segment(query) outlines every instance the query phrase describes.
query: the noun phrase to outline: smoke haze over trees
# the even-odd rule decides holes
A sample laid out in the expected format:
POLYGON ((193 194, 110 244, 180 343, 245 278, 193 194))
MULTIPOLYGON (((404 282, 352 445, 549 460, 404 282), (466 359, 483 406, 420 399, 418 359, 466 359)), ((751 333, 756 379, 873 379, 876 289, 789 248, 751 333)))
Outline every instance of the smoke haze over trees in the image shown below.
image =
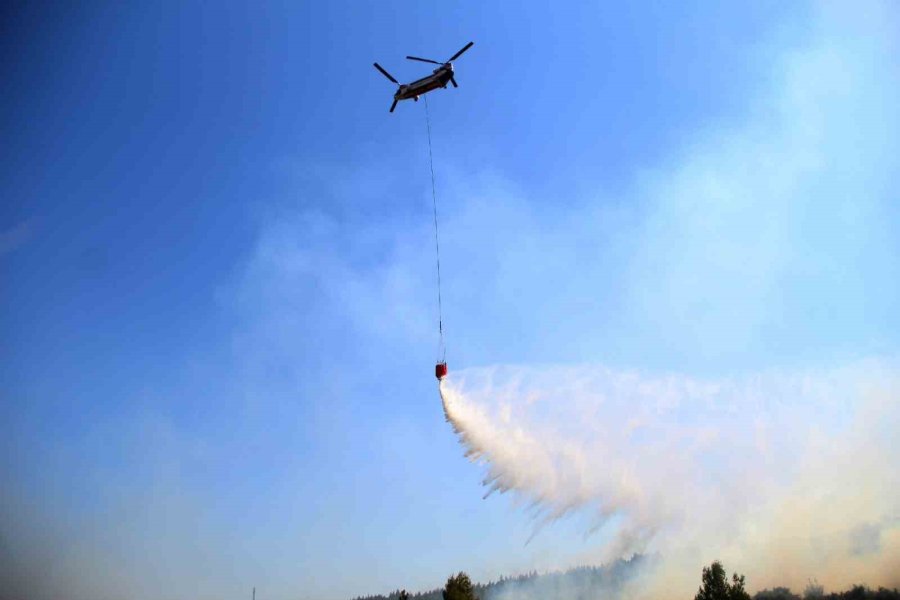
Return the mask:
MULTIPOLYGON (((464 572, 450 576, 444 588, 409 594, 406 590, 398 590, 389 594, 359 597, 353 600, 470 600, 473 596, 479 600, 616 600, 631 596, 626 589, 631 584, 638 584, 641 572, 654 567, 657 562, 651 557, 637 555, 628 560, 620 560, 605 566, 585 566, 558 572, 540 574, 533 572, 510 577, 503 577, 485 584, 472 582, 464 572)), ((702 583, 694 600, 785 600, 900 600, 900 590, 881 587, 873 590, 862 584, 853 585, 848 590, 825 593, 824 587, 811 580, 800 595, 786 586, 759 590, 751 596, 745 589, 745 576, 734 573, 729 583, 724 565, 715 560, 710 567, 704 567, 701 577, 702 583)))
MULTIPOLYGON (((515 598, 543 598, 547 599, 564 598, 575 600, 593 598, 599 596, 614 598, 624 589, 626 584, 637 576, 641 568, 651 560, 646 557, 636 556, 628 560, 619 560, 611 564, 597 567, 588 566, 575 568, 562 572, 554 572, 543 574, 532 572, 510 577, 501 577, 497 581, 471 584, 472 593, 480 600, 511 600, 515 598)), ((456 596, 449 599, 444 598, 445 588, 410 594, 409 600, 455 600, 456 596)), ((354 600, 401 600, 401 590, 385 595, 375 595, 358 598, 354 600)), ((450 578, 454 583, 454 593, 457 587, 454 578, 459 575, 450 578)))

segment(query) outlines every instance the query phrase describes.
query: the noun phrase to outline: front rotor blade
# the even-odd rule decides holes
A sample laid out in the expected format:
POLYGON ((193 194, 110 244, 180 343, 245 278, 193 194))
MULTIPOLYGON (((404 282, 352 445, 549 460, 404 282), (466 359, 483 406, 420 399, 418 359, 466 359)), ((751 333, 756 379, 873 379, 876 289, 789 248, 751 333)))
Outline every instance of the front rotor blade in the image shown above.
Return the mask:
POLYGON ((395 99, 392 104, 390 108, 389 112, 394 112, 394 110, 397 104, 398 100, 396 99, 395 99))
POLYGON ((473 46, 474 42, 470 42, 448 60, 447 62, 451 62, 456 59, 460 56, 472 46, 473 46))
POLYGON ((433 60, 410 56, 405 57, 410 60, 413 60, 440 65, 444 63, 441 63, 433 60))
POLYGON ((377 63, 373 63, 376 69, 377 69, 386 77, 395 84, 400 85, 398 81, 395 79, 385 70, 376 62, 377 63))
POLYGON ((455 89, 456 87, 457 89, 458 85, 457 82, 456 82, 454 77, 451 77, 450 80, 455 89))

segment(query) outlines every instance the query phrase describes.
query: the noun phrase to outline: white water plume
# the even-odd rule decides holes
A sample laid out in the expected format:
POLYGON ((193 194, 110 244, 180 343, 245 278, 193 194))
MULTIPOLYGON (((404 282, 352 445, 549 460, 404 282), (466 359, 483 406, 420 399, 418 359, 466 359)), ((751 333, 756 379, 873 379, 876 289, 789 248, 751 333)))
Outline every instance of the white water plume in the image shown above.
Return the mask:
POLYGON ((537 509, 537 527, 575 510, 591 515, 604 549, 598 559, 604 560, 641 552, 660 552, 668 591, 682 573, 686 592, 694 586, 701 566, 718 557, 747 573, 753 587, 788 584, 801 587, 811 576, 835 588, 863 581, 869 585, 897 585, 900 568, 900 450, 895 442, 900 429, 900 388, 895 366, 873 361, 835 370, 799 373, 767 373, 735 379, 704 380, 678 375, 654 376, 599 367, 540 368, 499 367, 458 372, 442 382, 441 392, 445 413, 472 461, 485 465, 487 494, 510 491, 537 509))

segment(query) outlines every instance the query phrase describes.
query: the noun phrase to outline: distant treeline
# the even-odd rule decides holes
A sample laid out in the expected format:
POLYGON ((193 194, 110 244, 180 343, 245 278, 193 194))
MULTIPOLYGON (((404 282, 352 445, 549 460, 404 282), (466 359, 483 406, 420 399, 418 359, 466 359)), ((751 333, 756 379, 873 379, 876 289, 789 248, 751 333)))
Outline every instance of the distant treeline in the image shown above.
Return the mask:
MULTIPOLYGON (((637 574, 652 558, 638 555, 629 560, 619 560, 609 565, 598 567, 580 567, 561 572, 541 574, 534 572, 512 577, 502 577, 497 581, 481 584, 472 584, 471 590, 479 600, 579 600, 616 599, 624 585, 637 574)), ((799 594, 793 592, 787 587, 761 590, 752 596, 752 600, 900 600, 900 590, 880 588, 874 590, 858 584, 845 591, 825 593, 822 586, 812 582, 799 594)), ((376 595, 360 597, 353 600, 444 600, 442 587, 425 592, 408 593, 398 590, 386 595, 376 595)))
POLYGON ((777 587, 771 590, 766 589, 756 593, 753 597, 754 600, 900 600, 900 592, 897 588, 889 589, 880 587, 874 590, 861 585, 856 585, 845 591, 825 594, 822 587, 814 582, 807 586, 802 595, 794 593, 788 588, 782 587, 777 587))
MULTIPOLYGON (((615 597, 624 584, 636 575, 648 558, 643 556, 636 556, 629 560, 619 560, 611 564, 598 567, 578 567, 562 572, 554 572, 543 574, 533 572, 512 577, 502 577, 497 581, 484 584, 473 584, 473 591, 480 600, 502 600, 514 598, 538 598, 546 600, 593 600, 599 597, 615 597)), ((409 600, 443 600, 443 587, 425 592, 407 594, 409 600)), ((386 595, 379 595, 360 597, 354 600, 401 600, 402 591, 398 590, 386 595)))

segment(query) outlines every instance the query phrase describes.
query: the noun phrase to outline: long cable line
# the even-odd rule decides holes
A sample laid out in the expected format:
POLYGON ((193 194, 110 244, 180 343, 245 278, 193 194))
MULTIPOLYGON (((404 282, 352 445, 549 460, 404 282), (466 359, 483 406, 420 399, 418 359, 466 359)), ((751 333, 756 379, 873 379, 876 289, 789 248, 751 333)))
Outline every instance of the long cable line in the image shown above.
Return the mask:
POLYGON ((428 142, 432 190, 436 256, 437 276, 438 307, 439 325, 439 353, 441 362, 445 362, 446 354, 442 326, 442 311, 441 288, 440 261, 438 226, 438 221, 434 173, 430 123, 430 118, 428 107, 427 95, 422 96, 424 101, 428 142))

